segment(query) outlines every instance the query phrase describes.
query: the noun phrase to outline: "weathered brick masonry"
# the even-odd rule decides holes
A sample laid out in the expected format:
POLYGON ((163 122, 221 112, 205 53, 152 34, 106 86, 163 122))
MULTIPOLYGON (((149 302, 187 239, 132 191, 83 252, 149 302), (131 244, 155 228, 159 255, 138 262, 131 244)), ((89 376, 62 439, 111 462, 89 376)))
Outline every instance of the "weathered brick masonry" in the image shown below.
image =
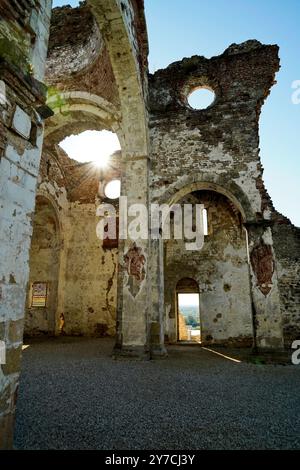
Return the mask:
POLYGON ((25 0, 21 2, 0 0, 0 339, 6 345, 6 364, 0 365, 0 448, 11 448, 24 328, 27 334, 116 335, 115 356, 123 355, 146 358, 166 355, 165 341, 176 342, 179 328, 176 294, 190 285, 199 292, 202 336, 203 343, 254 347, 263 350, 278 350, 300 337, 300 231, 275 210, 263 182, 263 170, 259 153, 259 120, 261 108, 275 82, 275 74, 279 69, 278 46, 262 44, 254 40, 232 45, 221 55, 210 59, 199 56, 184 59, 148 76, 148 42, 143 0, 89 0, 78 8, 62 7, 53 10, 50 27, 51 4, 50 0, 25 0), (208 232, 202 251, 186 251, 185 240, 142 239, 101 242, 96 235, 96 207, 101 202, 107 202, 104 191, 106 183, 115 178, 121 179, 122 194, 127 196, 129 205, 139 203, 150 209, 150 203, 171 204, 199 203, 204 205, 208 214, 208 232), (57 146, 64 137, 84 131, 109 129, 118 135, 122 150, 111 157, 111 167, 104 172, 89 164, 77 164, 57 146), (207 109, 195 110, 188 105, 189 93, 202 86, 215 92, 215 101, 207 109), (33 308, 29 302, 34 281, 47 281, 49 289, 48 305, 43 309, 33 308))

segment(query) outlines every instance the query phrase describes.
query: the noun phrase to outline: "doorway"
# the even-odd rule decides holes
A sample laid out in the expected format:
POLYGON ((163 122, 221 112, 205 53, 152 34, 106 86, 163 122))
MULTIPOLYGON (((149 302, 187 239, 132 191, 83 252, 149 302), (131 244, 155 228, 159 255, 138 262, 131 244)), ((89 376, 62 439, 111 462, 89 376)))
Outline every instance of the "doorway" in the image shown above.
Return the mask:
POLYGON ((30 264, 29 288, 27 294, 25 321, 24 332, 25 336, 50 335, 55 335, 56 323, 56 314, 58 294, 59 263, 60 259, 60 238, 59 223, 56 211, 50 199, 38 195, 36 199, 36 208, 33 223, 33 232, 31 244, 29 266, 30 264))
POLYGON ((194 280, 190 278, 184 278, 178 282, 176 290, 177 320, 177 341, 182 342, 201 343, 201 323, 199 301, 199 290, 198 283, 194 280))

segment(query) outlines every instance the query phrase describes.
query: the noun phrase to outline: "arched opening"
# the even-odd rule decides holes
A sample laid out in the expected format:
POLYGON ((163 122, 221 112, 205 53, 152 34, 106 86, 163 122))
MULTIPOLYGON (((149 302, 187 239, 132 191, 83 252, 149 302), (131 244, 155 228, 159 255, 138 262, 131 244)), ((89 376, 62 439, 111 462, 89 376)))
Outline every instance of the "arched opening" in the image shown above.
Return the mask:
POLYGON ((198 284, 194 279, 188 278, 184 278, 177 282, 176 291, 177 326, 177 338, 179 342, 192 342, 201 343, 201 325, 199 303, 199 288, 198 284))
MULTIPOLYGON (((109 203, 114 205, 117 218, 118 213, 118 196, 114 184, 111 192, 105 189, 111 186, 114 181, 120 182, 120 144, 116 133, 106 130, 85 130, 77 134, 75 125, 74 133, 67 135, 59 134, 63 139, 59 141, 58 152, 58 161, 64 173, 64 182, 68 203, 65 213, 64 235, 65 263, 65 269, 62 275, 64 279, 64 291, 61 309, 64 313, 64 333, 69 336, 114 337, 116 330, 117 289, 118 236, 117 229, 114 239, 102 239, 97 229, 101 219, 97 211, 99 206, 110 198, 109 203)), ((61 130, 66 132, 70 129, 62 127, 61 130)), ((47 139, 54 138, 52 134, 47 139)))
POLYGON ((29 286, 27 297, 24 334, 25 336, 46 335, 55 335, 57 319, 56 317, 58 293, 59 265, 60 259, 60 232, 58 218, 52 202, 48 199, 42 196, 37 196, 36 203, 36 209, 33 221, 33 232, 30 253, 30 267, 29 286))
POLYGON ((110 156, 117 151, 121 150, 121 149, 117 134, 107 130, 98 131, 94 130, 88 130, 75 135, 71 135, 63 139, 59 144, 62 149, 67 153, 69 157, 81 163, 94 163, 97 167, 105 169, 109 162, 110 156))
POLYGON ((118 188, 114 182, 121 183, 121 151, 124 147, 123 135, 118 122, 119 111, 114 105, 101 96, 85 92, 71 91, 57 92, 48 97, 48 103, 55 113, 46 124, 43 158, 50 169, 49 174, 44 173, 40 185, 46 187, 46 191, 54 192, 63 215, 63 255, 64 263, 62 268, 63 290, 59 304, 59 314, 64 316, 64 333, 69 336, 114 337, 116 330, 117 291, 118 229, 113 240, 100 238, 97 229, 100 219, 96 210, 103 202, 113 204, 116 212, 116 226, 118 222, 118 188), (58 178, 59 172, 63 177, 58 178), (60 188, 57 192, 57 183, 60 188))
MULTIPOLYGON (((166 323, 166 335, 171 344, 182 339, 179 329, 181 318, 178 313, 190 314, 189 309, 182 306, 185 299, 183 295, 188 294, 187 290, 191 289, 191 295, 198 292, 201 330, 201 344, 206 345, 216 344, 225 345, 243 346, 247 347, 253 345, 253 327, 247 233, 243 223, 243 216, 237 205, 226 195, 210 189, 202 189, 183 194, 180 198, 173 198, 182 208, 183 214, 185 204, 194 205, 199 204, 203 205, 205 209, 204 213, 207 221, 204 234, 204 244, 202 248, 190 251, 186 249, 186 238, 165 240, 164 246, 165 272, 164 280, 166 323), (178 284, 178 276, 179 272, 182 279, 192 279, 193 283, 186 287, 178 284)), ((196 312, 196 301, 192 309, 196 312)), ((190 339, 185 333, 184 340, 190 339)), ((196 329, 197 325, 190 319, 196 329)), ((187 305, 190 300, 186 297, 187 305)))

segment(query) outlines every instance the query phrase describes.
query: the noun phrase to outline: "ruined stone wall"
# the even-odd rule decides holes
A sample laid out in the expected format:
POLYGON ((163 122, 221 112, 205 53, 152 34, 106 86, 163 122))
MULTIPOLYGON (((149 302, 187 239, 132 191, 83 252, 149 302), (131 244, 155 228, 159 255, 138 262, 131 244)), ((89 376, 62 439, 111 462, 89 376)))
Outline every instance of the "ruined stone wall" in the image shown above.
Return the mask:
POLYGON ((70 203, 69 222, 70 227, 65 278, 64 308, 65 326, 65 333, 72 335, 86 335, 95 336, 114 335, 116 323, 117 267, 118 249, 103 249, 102 242, 96 235, 96 227, 99 219, 96 215, 96 204, 70 203))
POLYGON ((38 80, 43 80, 45 69, 45 58, 47 54, 49 31, 49 25, 51 13, 51 4, 49 0, 25 0, 21 3, 17 0, 1 0, 0 5, 0 56, 14 66, 21 72, 30 75, 38 80))
POLYGON ((188 331, 185 318, 180 312, 178 315, 178 337, 180 341, 187 341, 188 339, 188 331))
POLYGON ((68 6, 53 9, 52 15, 46 71, 46 76, 47 84, 51 85, 51 94, 56 90, 71 92, 72 91, 83 91, 100 96, 110 102, 115 104, 119 104, 119 99, 117 87, 108 52, 98 26, 91 12, 90 6, 84 4, 74 9, 68 6))
POLYGON ((285 219, 279 223, 275 223, 272 230, 273 232, 274 246, 277 262, 281 308, 283 319, 283 329, 285 346, 290 349, 292 342, 296 339, 300 339, 300 229, 295 227, 285 219))
POLYGON ((259 155, 259 143, 258 124, 261 107, 274 82, 275 74, 279 67, 278 46, 266 46, 256 41, 248 41, 240 45, 232 44, 222 55, 208 59, 196 56, 175 63, 149 77, 150 112, 150 134, 152 155, 151 182, 151 200, 160 203, 174 203, 190 192, 201 189, 213 190, 227 196, 241 213, 244 223, 248 222, 249 244, 251 267, 250 272, 252 296, 256 331, 255 340, 258 346, 264 348, 282 348, 282 333, 277 279, 272 238, 270 227, 273 207, 263 184, 262 176, 263 172, 259 155), (214 103, 205 109, 195 110, 188 105, 188 97, 191 92, 200 87, 208 88, 216 93, 214 103))
MULTIPOLYGON (((124 12, 127 19, 127 26, 129 33, 131 37, 132 43, 134 45, 135 53, 139 67, 141 77, 143 81, 147 83, 148 63, 148 57, 149 49, 147 31, 144 8, 144 0, 127 0, 125 1, 121 1, 121 7, 124 12)), ((147 89, 145 86, 144 90, 147 94, 147 89)))
MULTIPOLYGON (((12 432, 22 344, 25 302, 29 269, 29 254, 35 198, 35 194, 43 135, 43 118, 49 117, 49 110, 45 104, 46 89, 39 82, 44 76, 51 9, 51 0, 32 0, 16 1, 0 0, 1 19, 0 24, 0 79, 1 91, 0 114, 0 143, 1 253, 1 283, 0 338, 6 342, 6 364, 1 366, 0 381, 0 447, 10 447, 12 443, 12 432)), ((86 76, 78 67, 78 62, 73 54, 75 73, 67 84, 59 79, 53 86, 67 91, 77 89, 100 97, 105 95, 105 101, 115 100, 116 104, 121 103, 121 128, 128 173, 132 172, 132 182, 135 178, 131 196, 135 201, 143 199, 147 204, 148 190, 148 153, 147 122, 137 52, 135 35, 127 34, 129 25, 133 34, 135 27, 131 12, 128 20, 120 2, 116 0, 89 0, 89 4, 93 4, 93 12, 104 39, 107 50, 101 47, 101 36, 93 25, 90 38, 83 38, 91 64, 85 68, 86 76), (129 161, 131 157, 137 157, 138 163, 129 161), (140 172, 134 171, 138 165, 140 172)), ((124 297, 122 315, 129 319, 129 331, 122 331, 127 345, 132 344, 131 338, 139 337, 134 343, 143 349, 147 338, 145 326, 147 312, 140 307, 148 306, 148 290, 146 282, 138 301, 124 297), (131 328, 133 315, 135 328, 131 328)), ((65 250, 59 269, 65 269, 67 259, 65 250)), ((84 52, 78 44, 74 47, 84 58, 84 52)), ((50 190, 56 192, 57 188, 46 182, 50 190)), ((55 81, 55 65, 53 64, 52 74, 55 81)), ((133 12, 133 6, 129 1, 129 11, 133 12)), ((54 40, 53 50, 58 47, 54 40)), ((61 56, 56 50, 56 59, 61 56)), ((60 63, 58 69, 60 74, 62 68, 60 63)), ((69 39, 72 34, 65 34, 69 39)))
MULTIPOLYGON (((105 248, 96 235, 96 226, 100 219, 96 215, 96 198, 99 187, 99 171, 95 166, 88 164, 80 164, 68 158, 59 147, 55 153, 46 143, 41 162, 39 180, 37 191, 37 202, 30 256, 30 281, 27 292, 27 308, 25 322, 25 334, 29 336, 40 334, 59 334, 61 313, 64 317, 64 333, 70 335, 102 336, 115 334, 116 310, 117 260, 118 252, 117 248, 105 248), (31 284, 38 281, 49 283, 49 297, 46 308, 30 308, 31 284)), ((110 179, 114 177, 115 169, 105 175, 110 179)))
MULTIPOLYGON (((122 177, 122 193, 128 197, 128 204, 142 203, 148 208, 149 202, 149 155, 148 118, 145 100, 147 88, 147 75, 141 76, 139 57, 139 44, 135 29, 133 2, 126 0, 109 1, 89 0, 94 15, 99 25, 108 49, 118 89, 120 99, 121 125, 123 137, 121 141, 122 149, 122 157, 124 165, 122 177)), ((140 239, 136 241, 128 239, 119 244, 117 329, 116 354, 140 355, 149 357, 148 313, 152 302, 150 295, 150 245, 149 240, 140 239)), ((138 1, 137 5, 143 6, 143 1, 138 1)), ((143 34, 146 35, 146 29, 143 34)))
POLYGON ((246 218, 270 218, 267 205, 263 204, 260 186, 262 175, 259 153, 258 120, 261 107, 274 81, 274 75, 279 66, 277 46, 264 46, 256 41, 249 41, 240 45, 233 45, 220 56, 209 59, 197 56, 172 64, 166 69, 158 71, 149 78, 151 120, 152 166, 152 197, 157 200, 170 199, 177 191, 194 182, 212 182, 219 185, 233 194, 247 213, 246 218), (196 110, 189 106, 187 101, 189 93, 202 86, 214 90, 216 97, 214 103, 206 109, 196 110))
POLYGON ((56 315, 58 292, 58 285, 60 254, 60 229, 58 220, 53 206, 49 199, 38 195, 36 203, 35 214, 33 220, 33 233, 31 241, 30 258, 30 270, 28 291, 26 305, 24 336, 43 334, 55 334, 56 315), (47 297, 45 306, 35 306, 33 303, 33 291, 35 283, 43 283, 47 285, 47 297))
POLYGON ((183 278, 192 278, 198 283, 200 291, 200 308, 201 336, 202 344, 219 344, 239 346, 253 346, 253 332, 251 302, 249 270, 245 230, 243 229, 239 215, 227 198, 217 193, 206 191, 195 192, 181 200, 179 204, 204 204, 208 215, 208 234, 205 238, 204 247, 199 251, 187 251, 185 247, 185 240, 170 240, 165 242, 165 305, 168 316, 166 320, 168 339, 172 342, 177 340, 177 317, 175 295, 177 283, 183 278))
POLYGON ((0 5, 0 177, 0 334, 0 340, 5 342, 6 352, 6 364, 0 366, 0 448, 10 447, 12 443, 12 433, 23 337, 24 308, 29 270, 29 251, 32 232, 32 219, 35 201, 35 194, 43 135, 43 118, 47 112, 45 105, 45 87, 39 82, 43 77, 47 48, 51 3, 45 0, 36 1, 12 2, 1 0, 0 5))

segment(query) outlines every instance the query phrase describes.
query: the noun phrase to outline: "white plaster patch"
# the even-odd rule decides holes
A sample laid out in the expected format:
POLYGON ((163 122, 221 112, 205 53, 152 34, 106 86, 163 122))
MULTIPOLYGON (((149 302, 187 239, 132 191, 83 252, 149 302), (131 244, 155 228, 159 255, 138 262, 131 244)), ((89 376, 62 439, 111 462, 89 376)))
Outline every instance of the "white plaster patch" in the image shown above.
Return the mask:
POLYGON ((256 179, 260 176, 260 172, 257 167, 257 162, 248 162, 246 171, 241 171, 239 177, 234 180, 243 191, 248 196, 253 212, 261 212, 261 196, 256 186, 256 179))
POLYGON ((268 245, 273 245, 273 241, 271 229, 270 227, 265 230, 263 235, 262 238, 265 244, 268 245))
POLYGON ((16 132, 26 139, 30 138, 31 124, 31 119, 17 104, 13 119, 12 127, 16 132))
POLYGON ((264 210, 263 215, 264 219, 269 220, 271 220, 272 214, 272 212, 268 209, 269 210, 264 210))
POLYGON ((223 148, 223 144, 219 142, 218 146, 213 148, 208 155, 210 161, 218 161, 225 162, 234 163, 233 160, 232 156, 224 151, 223 148))

